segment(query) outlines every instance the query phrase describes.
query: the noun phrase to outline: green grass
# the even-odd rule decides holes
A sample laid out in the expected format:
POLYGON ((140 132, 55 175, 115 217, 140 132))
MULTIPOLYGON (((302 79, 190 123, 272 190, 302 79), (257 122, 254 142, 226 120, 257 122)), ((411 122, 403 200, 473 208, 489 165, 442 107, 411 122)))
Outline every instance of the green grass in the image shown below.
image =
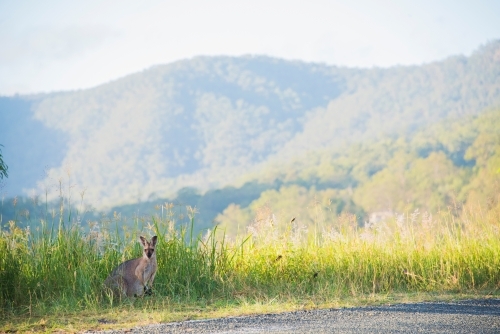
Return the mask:
POLYGON ((238 240, 227 240, 223 232, 216 229, 197 236, 191 234, 196 212, 188 207, 188 225, 181 225, 178 210, 173 205, 165 204, 163 214, 128 229, 119 225, 119 220, 93 222, 89 231, 74 223, 64 226, 62 218, 49 222, 41 220, 33 229, 20 229, 12 221, 0 234, 0 331, 41 330, 126 327, 142 323, 180 320, 197 318, 321 307, 334 307, 399 302, 412 300, 441 299, 497 295, 500 281, 500 214, 494 210, 484 215, 480 209, 464 208, 459 217, 446 212, 433 216, 416 213, 362 228, 357 227, 354 217, 346 215, 338 218, 334 225, 318 224, 306 228, 294 223, 279 229, 270 221, 259 221, 251 226, 251 234, 238 240), (141 252, 137 239, 140 234, 159 237, 157 249, 158 269, 153 296, 116 302, 102 292, 102 282, 113 268, 124 260, 139 256, 141 252))

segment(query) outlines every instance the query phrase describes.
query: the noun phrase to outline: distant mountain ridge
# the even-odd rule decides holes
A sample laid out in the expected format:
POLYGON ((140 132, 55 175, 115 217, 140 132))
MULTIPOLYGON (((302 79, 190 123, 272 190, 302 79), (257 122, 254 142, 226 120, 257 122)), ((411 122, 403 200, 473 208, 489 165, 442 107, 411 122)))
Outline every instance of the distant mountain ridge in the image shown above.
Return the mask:
POLYGON ((179 189, 189 186, 204 190, 248 181, 263 166, 285 163, 310 151, 342 149, 346 144, 377 138, 383 135, 408 133, 447 118, 470 115, 500 104, 500 40, 482 47, 469 57, 458 56, 421 66, 363 69, 355 69, 288 61, 261 56, 231 57, 199 57, 166 65, 161 65, 91 89, 69 92, 0 98, 0 142, 10 173, 3 190, 9 196, 14 196, 34 187, 39 194, 47 190, 49 198, 56 198, 58 180, 70 180, 69 185, 85 191, 85 197, 100 209, 150 198, 171 196, 179 189))

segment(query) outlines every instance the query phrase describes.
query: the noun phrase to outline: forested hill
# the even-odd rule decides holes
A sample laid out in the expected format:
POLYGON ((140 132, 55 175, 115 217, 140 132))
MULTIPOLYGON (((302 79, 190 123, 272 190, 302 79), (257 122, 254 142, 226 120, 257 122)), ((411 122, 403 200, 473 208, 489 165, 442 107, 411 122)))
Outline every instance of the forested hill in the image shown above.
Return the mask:
POLYGON ((85 188, 85 197, 98 209, 156 198, 172 197, 180 188, 193 187, 202 191, 229 186, 239 187, 250 180, 271 184, 277 178, 294 178, 281 168, 316 154, 332 156, 354 144, 388 137, 408 136, 442 120, 476 115, 489 108, 500 105, 500 40, 481 47, 469 57, 457 56, 421 66, 363 69, 347 68, 282 60, 259 56, 233 57, 198 57, 152 68, 91 89, 69 92, 0 98, 0 142, 4 158, 9 167, 9 175, 1 191, 7 196, 14 196, 33 188, 41 195, 47 191, 49 199, 57 197, 59 180, 66 180, 77 195, 85 188))
MULTIPOLYGON (((380 139, 353 144, 340 151, 326 149, 305 154, 289 164, 269 165, 258 174, 272 180, 280 180, 279 184, 265 183, 254 184, 254 188, 266 184, 270 186, 257 196, 251 194, 243 201, 238 198, 226 201, 226 208, 213 219, 225 230, 227 236, 233 236, 239 232, 246 232, 248 227, 259 228, 272 222, 275 227, 288 229, 291 218, 305 228, 327 228, 353 220, 360 224, 367 222, 374 223, 381 219, 394 219, 398 216, 421 216, 430 221, 441 214, 470 217, 480 214, 482 219, 500 220, 500 109, 486 111, 478 115, 444 120, 428 127, 422 128, 406 136, 384 136, 380 139)), ((208 193, 196 203, 202 214, 206 211, 205 202, 216 194, 208 193)), ((226 189, 227 197, 237 192, 226 189)), ((247 188, 252 189, 251 184, 245 184, 247 188)))

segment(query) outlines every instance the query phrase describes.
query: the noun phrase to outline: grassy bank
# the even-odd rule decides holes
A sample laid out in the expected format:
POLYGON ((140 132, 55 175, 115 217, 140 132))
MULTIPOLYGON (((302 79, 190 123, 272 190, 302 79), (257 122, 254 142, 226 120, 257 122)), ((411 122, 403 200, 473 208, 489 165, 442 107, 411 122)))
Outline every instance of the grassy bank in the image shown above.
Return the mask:
POLYGON ((137 219, 134 229, 121 227, 118 219, 92 222, 90 230, 84 230, 76 223, 64 222, 62 214, 28 229, 20 229, 11 221, 0 237, 0 331, 37 329, 42 330, 62 328, 69 330, 131 326, 132 324, 226 315, 320 307, 333 307, 427 299, 497 295, 500 279, 500 216, 495 210, 483 215, 481 208, 464 208, 459 216, 447 212, 431 215, 416 212, 359 228, 353 216, 343 215, 333 224, 317 224, 306 226, 291 220, 286 227, 276 227, 271 216, 254 222, 247 235, 238 240, 227 240, 221 230, 206 231, 204 235, 191 235, 196 213, 189 207, 185 213, 166 203, 159 215, 143 220, 137 219), (157 255, 159 270, 156 277, 153 296, 117 302, 102 293, 101 284, 114 266, 127 259, 139 256, 142 252, 137 241, 139 233, 147 236, 158 235, 157 255))

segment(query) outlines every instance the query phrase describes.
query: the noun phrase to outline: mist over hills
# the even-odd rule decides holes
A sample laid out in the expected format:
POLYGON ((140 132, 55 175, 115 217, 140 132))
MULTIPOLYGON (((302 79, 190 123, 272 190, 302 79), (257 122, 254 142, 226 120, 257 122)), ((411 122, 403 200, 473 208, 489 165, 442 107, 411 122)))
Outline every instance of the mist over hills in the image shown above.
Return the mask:
POLYGON ((29 193, 30 188, 41 194, 47 191, 50 198, 57 198, 58 179, 68 180, 77 194, 85 188, 85 198, 99 209, 157 198, 173 197, 180 188, 191 187, 204 191, 229 186, 241 187, 247 181, 272 182, 272 176, 262 177, 261 171, 287 165, 298 159, 306 159, 311 152, 340 152, 355 143, 371 141, 387 136, 407 136, 442 120, 471 116, 500 105, 500 40, 481 47, 469 57, 457 56, 421 66, 357 69, 289 61, 261 56, 231 57, 200 57, 155 67, 91 89, 29 96, 0 97, 0 142, 5 161, 9 167, 9 178, 5 180, 2 192, 9 197, 29 193))

